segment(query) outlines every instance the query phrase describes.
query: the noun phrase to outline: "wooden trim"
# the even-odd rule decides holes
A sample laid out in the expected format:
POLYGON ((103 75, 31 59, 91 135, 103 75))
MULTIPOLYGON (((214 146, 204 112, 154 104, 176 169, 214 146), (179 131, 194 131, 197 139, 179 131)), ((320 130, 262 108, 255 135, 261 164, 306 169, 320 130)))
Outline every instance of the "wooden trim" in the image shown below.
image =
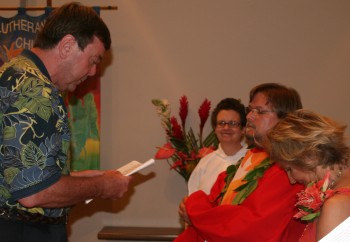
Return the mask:
POLYGON ((98 233, 98 240, 128 240, 149 241, 173 241, 183 230, 182 228, 156 227, 140 227, 106 226, 98 233))
MULTIPOLYGON (((44 7, 40 6, 36 7, 23 7, 25 9, 29 11, 45 10, 46 8, 51 6, 44 7)), ((116 6, 99 6, 101 10, 116 10, 119 8, 116 6)), ((20 7, 0 7, 0 11, 14 10, 18 10, 18 8, 22 8, 20 7)), ((52 7, 53 8, 58 8, 56 7, 52 7)))

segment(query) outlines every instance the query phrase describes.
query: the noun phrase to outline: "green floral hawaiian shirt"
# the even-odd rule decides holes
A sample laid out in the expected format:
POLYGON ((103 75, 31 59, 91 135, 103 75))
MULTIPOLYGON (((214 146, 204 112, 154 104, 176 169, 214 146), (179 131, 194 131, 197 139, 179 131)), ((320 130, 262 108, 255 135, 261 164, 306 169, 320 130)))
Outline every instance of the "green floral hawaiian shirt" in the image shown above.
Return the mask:
POLYGON ((13 207, 31 212, 55 217, 64 215, 68 209, 60 208, 55 209, 35 208, 27 209, 20 205, 17 200, 36 193, 50 186, 59 180, 62 174, 68 174, 67 157, 70 139, 70 135, 66 107, 58 89, 53 86, 46 68, 38 57, 32 51, 26 50, 0 68, 0 207, 13 207))

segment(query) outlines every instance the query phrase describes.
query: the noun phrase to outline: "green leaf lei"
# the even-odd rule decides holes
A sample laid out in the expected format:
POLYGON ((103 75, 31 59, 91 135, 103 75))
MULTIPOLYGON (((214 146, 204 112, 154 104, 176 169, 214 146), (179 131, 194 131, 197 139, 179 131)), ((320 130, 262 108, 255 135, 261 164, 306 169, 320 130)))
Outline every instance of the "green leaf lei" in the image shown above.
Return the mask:
MULTIPOLYGON (((265 172, 272 164, 271 160, 267 156, 260 164, 256 166, 253 170, 249 171, 243 179, 243 181, 247 182, 243 184, 234 190, 237 194, 232 202, 232 205, 238 205, 242 203, 257 187, 258 183, 258 180, 262 177, 265 172)), ((225 186, 222 191, 218 196, 217 199, 220 199, 220 203, 221 203, 224 196, 242 161, 243 159, 242 157, 237 164, 229 166, 226 171, 227 175, 224 181, 226 182, 225 186)))

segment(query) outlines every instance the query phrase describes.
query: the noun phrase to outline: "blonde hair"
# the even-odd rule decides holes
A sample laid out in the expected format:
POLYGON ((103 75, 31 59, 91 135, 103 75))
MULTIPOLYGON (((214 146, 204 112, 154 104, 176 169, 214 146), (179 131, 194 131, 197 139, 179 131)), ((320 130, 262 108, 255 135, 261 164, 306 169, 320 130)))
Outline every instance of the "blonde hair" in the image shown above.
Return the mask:
POLYGON ((317 166, 328 167, 332 167, 336 164, 340 164, 347 165, 350 152, 345 140, 344 133, 346 126, 340 124, 329 118, 308 110, 301 109, 287 115, 285 118, 278 122, 274 128, 268 133, 264 141, 264 147, 269 154, 271 159, 279 163, 286 163, 302 169, 313 169, 317 166))

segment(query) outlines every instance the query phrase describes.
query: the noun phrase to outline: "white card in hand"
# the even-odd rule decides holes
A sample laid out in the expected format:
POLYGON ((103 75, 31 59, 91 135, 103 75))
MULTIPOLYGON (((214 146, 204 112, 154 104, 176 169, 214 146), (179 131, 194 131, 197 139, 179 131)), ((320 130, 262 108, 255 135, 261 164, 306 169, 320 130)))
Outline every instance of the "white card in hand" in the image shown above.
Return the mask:
MULTIPOLYGON (((127 176, 131 175, 149 166, 155 163, 155 160, 153 159, 149 159, 149 160, 143 163, 141 163, 137 161, 134 160, 119 168, 117 170, 124 175, 127 176)), ((85 201, 85 204, 87 204, 91 202, 92 200, 93 199, 89 199, 85 201)))
POLYGON ((146 167, 147 167, 155 162, 154 159, 151 159, 143 163, 141 163, 139 162, 134 160, 123 166, 118 169, 117 170, 123 174, 123 175, 128 176, 135 173, 140 170, 146 167))

